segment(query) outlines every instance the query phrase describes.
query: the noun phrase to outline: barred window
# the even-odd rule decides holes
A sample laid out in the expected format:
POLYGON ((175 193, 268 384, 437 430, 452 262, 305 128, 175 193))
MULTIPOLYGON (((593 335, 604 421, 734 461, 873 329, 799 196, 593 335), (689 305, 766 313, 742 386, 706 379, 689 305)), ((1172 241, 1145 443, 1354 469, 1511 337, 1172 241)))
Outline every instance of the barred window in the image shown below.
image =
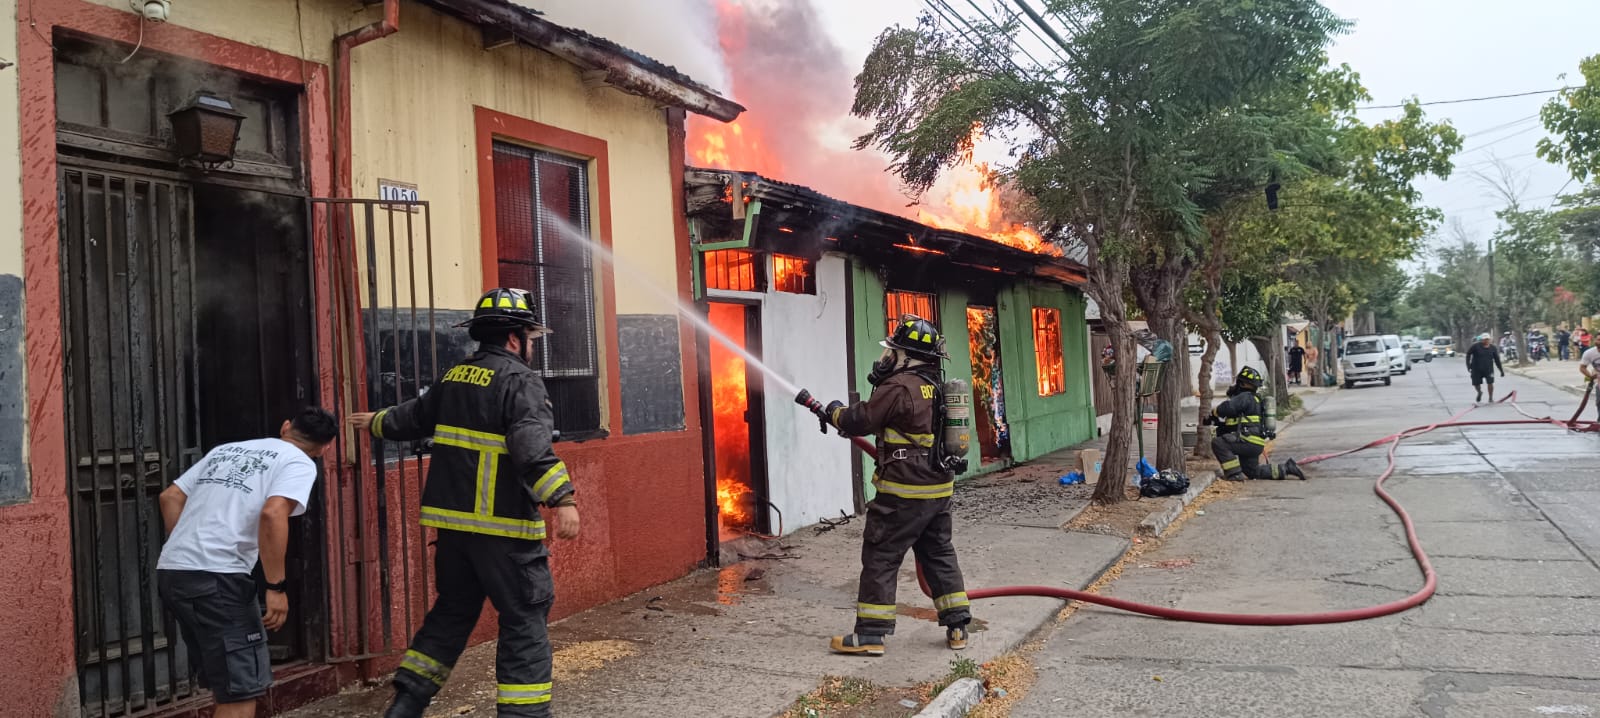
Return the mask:
POLYGON ((564 439, 590 438, 601 432, 601 411, 596 331, 594 269, 592 252, 588 162, 506 143, 496 142, 493 147, 494 182, 499 285, 530 290, 537 303, 540 322, 553 330, 554 334, 535 343, 534 368, 542 374, 553 407, 555 426, 564 439))
POLYGON ((1032 313, 1038 382, 1038 392, 1040 396, 1049 396, 1064 393, 1064 363, 1060 311, 1054 308, 1033 307, 1032 313))
POLYGON ((892 334, 900 318, 907 314, 913 314, 938 324, 936 309, 936 294, 893 290, 886 293, 885 306, 889 334, 892 334))
POLYGON ((803 258, 773 253, 773 287, 776 291, 800 294, 816 294, 815 268, 813 262, 803 258))
POLYGON ((759 255, 751 251, 739 250, 712 250, 704 253, 704 282, 707 289, 754 292, 762 291, 763 283, 760 268, 759 255))

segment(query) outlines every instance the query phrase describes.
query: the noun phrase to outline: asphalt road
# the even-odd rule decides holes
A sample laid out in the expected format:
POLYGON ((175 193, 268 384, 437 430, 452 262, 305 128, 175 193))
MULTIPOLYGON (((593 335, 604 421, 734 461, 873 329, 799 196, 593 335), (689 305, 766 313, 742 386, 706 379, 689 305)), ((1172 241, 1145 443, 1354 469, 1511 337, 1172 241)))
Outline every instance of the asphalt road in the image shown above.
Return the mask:
MULTIPOLYGON (((1436 597, 1408 613, 1359 623, 1289 628, 1228 627, 1168 622, 1092 607, 1081 610, 1036 655, 1039 679, 1012 716, 1329 717, 1600 716, 1600 434, 1571 434, 1550 426, 1441 429, 1403 444, 1391 490, 1412 514, 1441 578, 1436 597)), ((1237 498, 1214 502, 1114 583, 1109 591, 1119 597, 1193 609, 1247 612, 1297 612, 1356 607, 1395 600, 1417 589, 1423 581, 1405 546, 1398 521, 1370 490, 1385 461, 1380 450, 1315 464, 1310 481, 1250 482, 1237 498)), ((1273 449, 1278 459, 1342 450, 1412 425, 1438 420, 1472 405, 1473 394, 1460 360, 1424 363, 1389 386, 1369 385, 1316 397, 1307 418, 1282 434, 1273 449)), ((1578 399, 1538 381, 1513 375, 1499 380, 1501 392, 1516 390, 1525 411, 1570 417, 1578 399)), ((1510 406, 1486 406, 1472 411, 1470 418, 1519 418, 1510 406)))

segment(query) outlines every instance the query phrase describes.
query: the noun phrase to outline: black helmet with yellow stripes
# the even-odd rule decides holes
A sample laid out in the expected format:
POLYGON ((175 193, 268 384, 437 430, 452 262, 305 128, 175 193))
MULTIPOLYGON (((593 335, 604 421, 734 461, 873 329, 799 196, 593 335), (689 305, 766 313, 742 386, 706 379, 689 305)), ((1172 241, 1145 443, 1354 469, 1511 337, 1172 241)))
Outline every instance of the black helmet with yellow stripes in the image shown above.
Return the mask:
POLYGON ((493 288, 483 295, 474 309, 471 317, 456 326, 461 327, 504 328, 530 328, 534 338, 552 333, 550 329, 538 323, 535 305, 529 291, 513 288, 493 288))
POLYGON ((1264 380, 1262 376, 1258 371, 1251 367, 1246 366, 1238 373, 1235 383, 1241 386, 1248 385, 1253 388, 1261 386, 1264 380))
POLYGON ((908 314, 901 317, 890 336, 880 343, 883 347, 903 350, 911 357, 925 361, 934 362, 941 358, 948 358, 945 349, 945 340, 931 320, 908 314))

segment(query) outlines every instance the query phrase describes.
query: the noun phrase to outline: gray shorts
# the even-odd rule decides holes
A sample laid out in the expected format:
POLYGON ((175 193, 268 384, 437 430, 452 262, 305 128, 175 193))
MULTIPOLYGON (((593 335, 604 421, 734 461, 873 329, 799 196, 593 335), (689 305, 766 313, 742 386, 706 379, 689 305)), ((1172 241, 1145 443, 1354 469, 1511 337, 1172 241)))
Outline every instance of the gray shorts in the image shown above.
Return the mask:
POLYGON ((191 666, 196 670, 202 687, 210 688, 218 704, 244 702, 264 695, 272 682, 269 649, 254 578, 245 574, 226 574, 198 571, 159 570, 158 585, 163 603, 181 629, 191 666))

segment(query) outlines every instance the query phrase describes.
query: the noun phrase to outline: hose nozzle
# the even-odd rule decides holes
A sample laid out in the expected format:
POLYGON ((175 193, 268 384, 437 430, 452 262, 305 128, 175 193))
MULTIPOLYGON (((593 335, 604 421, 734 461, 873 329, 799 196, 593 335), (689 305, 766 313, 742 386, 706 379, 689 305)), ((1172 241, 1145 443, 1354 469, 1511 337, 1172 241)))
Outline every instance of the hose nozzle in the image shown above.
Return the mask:
POLYGON ((829 424, 825 406, 818 400, 813 397, 808 390, 801 389, 795 397, 795 402, 813 413, 818 417, 822 433, 826 434, 829 424))

